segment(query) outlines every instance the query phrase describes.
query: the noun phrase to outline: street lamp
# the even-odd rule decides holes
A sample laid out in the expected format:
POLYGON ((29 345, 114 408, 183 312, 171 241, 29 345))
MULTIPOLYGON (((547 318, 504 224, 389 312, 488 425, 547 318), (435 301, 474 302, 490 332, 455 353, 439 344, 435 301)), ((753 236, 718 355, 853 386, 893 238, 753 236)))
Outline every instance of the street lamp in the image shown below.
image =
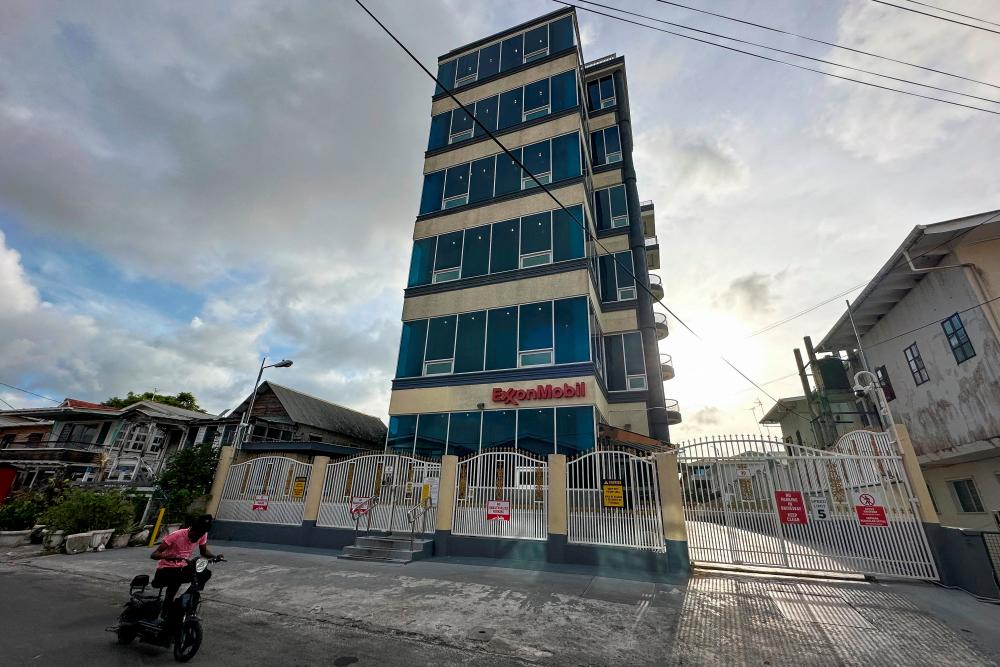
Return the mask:
POLYGON ((237 430, 236 449, 239 449, 246 440, 248 436, 250 421, 250 415, 254 406, 256 396, 263 372, 267 368, 288 368, 294 364, 291 360, 285 359, 273 364, 265 365, 266 357, 263 357, 248 408, 241 418, 241 421, 237 430))
POLYGON ((898 443, 898 438, 892 413, 878 377, 870 371, 862 370, 854 375, 855 384, 853 388, 854 394, 860 398, 867 395, 872 398, 878 412, 882 417, 890 436, 894 443, 898 443))

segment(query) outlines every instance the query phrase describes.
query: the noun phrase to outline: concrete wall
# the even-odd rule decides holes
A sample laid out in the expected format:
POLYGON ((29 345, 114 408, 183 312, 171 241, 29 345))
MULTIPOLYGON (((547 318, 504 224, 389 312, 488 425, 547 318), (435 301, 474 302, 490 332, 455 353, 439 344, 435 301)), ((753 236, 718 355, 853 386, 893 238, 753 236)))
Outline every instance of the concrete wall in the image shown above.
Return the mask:
POLYGON ((923 467, 924 477, 931 492, 942 525, 960 527, 988 531, 999 531, 1000 527, 993 518, 991 510, 1000 510, 1000 456, 984 460, 947 466, 923 467), (974 482, 986 511, 982 513, 961 513, 949 480, 972 479, 974 482))

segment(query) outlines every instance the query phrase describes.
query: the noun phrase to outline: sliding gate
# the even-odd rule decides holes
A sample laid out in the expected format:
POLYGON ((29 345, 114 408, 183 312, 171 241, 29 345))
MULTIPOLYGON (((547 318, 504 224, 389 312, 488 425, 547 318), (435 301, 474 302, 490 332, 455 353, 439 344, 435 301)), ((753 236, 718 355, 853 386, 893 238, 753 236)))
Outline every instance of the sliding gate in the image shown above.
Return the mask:
POLYGON ((830 450, 817 450, 766 438, 744 437, 711 438, 679 445, 678 458, 690 557, 696 563, 802 570, 829 573, 856 573, 903 578, 938 579, 937 570, 919 517, 915 499, 898 450, 885 433, 859 431, 846 435, 830 450))

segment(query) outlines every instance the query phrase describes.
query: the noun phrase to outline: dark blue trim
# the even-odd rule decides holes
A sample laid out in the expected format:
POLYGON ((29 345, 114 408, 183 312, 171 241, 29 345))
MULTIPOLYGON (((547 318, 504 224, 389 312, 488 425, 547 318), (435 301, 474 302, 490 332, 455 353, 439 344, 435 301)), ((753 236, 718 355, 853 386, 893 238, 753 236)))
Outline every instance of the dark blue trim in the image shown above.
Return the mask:
MULTIPOLYGON (((581 112, 581 104, 543 117, 536 118, 492 133, 499 138, 503 136, 570 115, 576 113, 578 116, 581 112)), ((425 152, 425 159, 434 156, 446 153, 455 149, 467 147, 485 141, 493 141, 488 135, 483 135, 464 140, 425 152)))
POLYGON ((463 289, 526 279, 535 277, 588 269, 589 260, 585 257, 580 259, 567 260, 551 264, 473 277, 442 283, 409 287, 404 290, 404 298, 408 298, 463 289))
POLYGON ((499 32, 451 50, 439 57, 439 63, 446 61, 467 51, 511 36, 522 32, 526 32, 537 24, 549 22, 565 14, 571 14, 574 10, 569 7, 564 7, 537 18, 532 19, 499 32))
MULTIPOLYGON (((534 187, 528 189, 472 203, 432 212, 417 216, 416 221, 419 222, 451 214, 475 209, 481 207, 514 200, 519 198, 545 192, 540 188, 534 187)), ((582 175, 548 184, 549 191, 554 193, 561 188, 585 182, 585 176, 582 175)), ((566 203, 567 208, 580 202, 566 203)))
POLYGON ((392 390, 403 389, 481 384, 493 382, 499 383, 511 381, 551 379, 595 374, 593 362, 587 362, 516 369, 495 370, 460 374, 393 379, 392 390))
POLYGON ((612 60, 604 62, 588 67, 585 63, 585 70, 590 70, 594 72, 600 71, 609 68, 611 68, 617 65, 624 65, 625 61, 624 56, 620 56, 612 60))
MULTIPOLYGON (((571 53, 578 53, 578 47, 575 45, 566 49, 515 67, 461 86, 456 88, 451 88, 451 92, 457 96, 459 92, 464 93, 474 89, 480 85, 494 81, 560 58, 571 53)), ((436 101, 449 97, 447 90, 433 96, 431 101, 436 101)), ((577 58, 577 66, 579 66, 579 55, 577 58)))
POLYGON ((636 299, 625 300, 612 302, 601 302, 601 307, 603 312, 612 312, 630 310, 638 308, 638 303, 636 299))
POLYGON ((629 233, 629 226, 619 227, 615 228, 603 229, 597 231, 597 238, 601 239, 615 236, 626 235, 629 233))
POLYGON ((588 111, 588 119, 592 120, 593 119, 611 113, 615 113, 618 108, 617 102, 615 105, 600 110, 588 111))
POLYGON ((317 527, 315 520, 305 521, 299 526, 217 520, 212 525, 211 540, 225 540, 245 542, 254 542, 329 549, 339 549, 354 543, 354 531, 350 529, 317 527))
POLYGON ((594 166, 592 172, 594 174, 596 174, 621 169, 623 168, 623 164, 620 160, 619 162, 609 164, 594 166))

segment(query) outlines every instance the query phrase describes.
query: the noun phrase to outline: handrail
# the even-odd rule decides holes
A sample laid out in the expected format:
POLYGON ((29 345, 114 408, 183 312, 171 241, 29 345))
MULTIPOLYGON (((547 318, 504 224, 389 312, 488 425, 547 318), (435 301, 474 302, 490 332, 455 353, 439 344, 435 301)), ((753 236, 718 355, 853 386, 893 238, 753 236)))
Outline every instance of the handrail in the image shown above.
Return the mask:
POLYGON ((612 53, 612 54, 605 56, 599 58, 591 61, 584 64, 584 68, 589 68, 605 62, 613 60, 617 57, 616 53, 612 53))
POLYGON ((679 412, 679 402, 675 399, 666 398, 664 405, 667 411, 674 411, 679 412))
POLYGON ((662 312, 654 312, 654 319, 655 323, 659 324, 668 325, 668 319, 666 314, 662 312))
POLYGON ((360 518, 363 514, 367 514, 367 519, 366 534, 370 533, 371 529, 371 518, 373 513, 372 511, 379 501, 379 496, 372 496, 364 501, 358 508, 359 510, 364 508, 365 512, 357 511, 358 512, 353 511, 351 512, 355 525, 354 534, 356 540, 360 518))
POLYGON ((640 208, 653 205, 653 200, 645 200, 640 202, 640 208))
POLYGON ((664 365, 664 363, 672 365, 672 355, 664 353, 660 353, 660 363, 664 365))
POLYGON ((433 506, 433 500, 429 497, 424 500, 422 504, 414 508, 410 509, 407 513, 407 518, 410 523, 411 528, 410 543, 410 549, 412 552, 415 536, 415 526, 418 516, 421 520, 421 530, 422 534, 426 532, 426 515, 433 506))
POLYGON ((646 247, 658 246, 658 239, 655 234, 651 236, 646 236, 644 240, 646 247))
POLYGON ((655 284, 656 285, 660 285, 662 288, 662 278, 658 274, 654 274, 650 273, 648 277, 649 277, 649 281, 651 285, 655 284))

